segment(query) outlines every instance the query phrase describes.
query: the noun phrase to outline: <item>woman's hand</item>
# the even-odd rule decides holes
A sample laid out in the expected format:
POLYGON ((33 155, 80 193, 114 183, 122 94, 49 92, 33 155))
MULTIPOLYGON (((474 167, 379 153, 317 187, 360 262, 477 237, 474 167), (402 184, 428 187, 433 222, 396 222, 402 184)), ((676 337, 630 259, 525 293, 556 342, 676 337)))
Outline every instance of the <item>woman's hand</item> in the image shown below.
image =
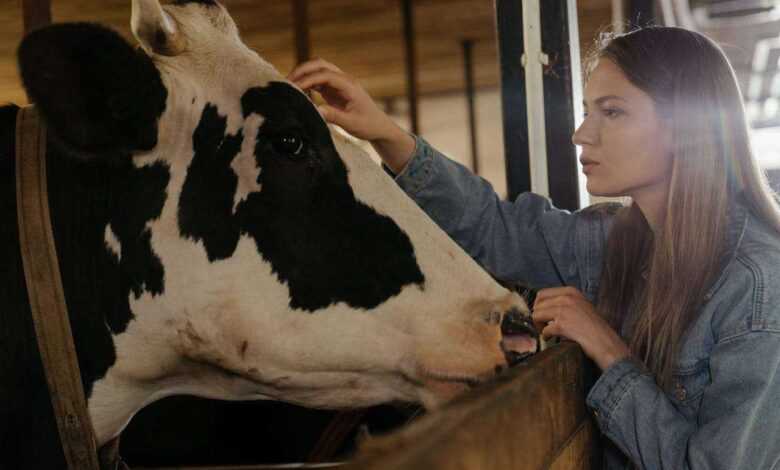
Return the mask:
POLYGON ((326 121, 339 126, 356 137, 369 141, 375 148, 385 163, 397 173, 404 167, 412 155, 415 147, 414 138, 404 131, 388 116, 381 110, 356 80, 346 74, 336 66, 321 59, 315 59, 298 65, 288 76, 289 80, 305 91, 313 90, 319 92, 326 103, 318 108, 323 117, 326 121))
POLYGON ((630 355, 630 350, 623 340, 618 335, 596 311, 593 305, 577 289, 570 287, 541 289, 537 294, 532 314, 533 321, 545 339, 556 336, 568 339, 577 342, 582 347, 585 354, 590 357, 603 371, 615 362, 630 355))

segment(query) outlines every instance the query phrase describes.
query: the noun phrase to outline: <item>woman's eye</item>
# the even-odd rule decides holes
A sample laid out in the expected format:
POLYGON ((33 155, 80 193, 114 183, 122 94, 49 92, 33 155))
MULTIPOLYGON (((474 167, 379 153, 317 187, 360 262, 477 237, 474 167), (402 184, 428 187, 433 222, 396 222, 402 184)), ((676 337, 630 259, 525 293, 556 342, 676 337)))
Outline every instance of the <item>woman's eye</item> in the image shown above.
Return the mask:
POLYGON ((603 112, 605 116, 609 118, 613 118, 619 116, 622 112, 621 110, 614 108, 605 108, 603 112))
POLYGON ((275 150, 279 153, 294 158, 303 156, 304 144, 303 139, 296 135, 290 134, 286 134, 278 136, 272 138, 272 144, 275 150))

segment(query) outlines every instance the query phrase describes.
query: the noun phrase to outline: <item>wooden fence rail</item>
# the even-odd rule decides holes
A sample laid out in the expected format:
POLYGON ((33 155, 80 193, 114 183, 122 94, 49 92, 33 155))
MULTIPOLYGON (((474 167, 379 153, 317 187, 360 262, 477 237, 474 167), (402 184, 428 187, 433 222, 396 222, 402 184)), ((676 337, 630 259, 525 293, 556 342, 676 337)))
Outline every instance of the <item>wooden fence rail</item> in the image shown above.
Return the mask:
POLYGON ((593 367, 575 343, 565 342, 549 348, 494 382, 474 390, 440 409, 421 418, 404 429, 384 436, 374 437, 362 443, 355 457, 349 463, 214 467, 169 467, 165 469, 137 469, 144 470, 275 470, 298 468, 337 468, 345 470, 584 470, 597 469, 600 456, 597 430, 585 404, 585 396, 593 378, 593 367))

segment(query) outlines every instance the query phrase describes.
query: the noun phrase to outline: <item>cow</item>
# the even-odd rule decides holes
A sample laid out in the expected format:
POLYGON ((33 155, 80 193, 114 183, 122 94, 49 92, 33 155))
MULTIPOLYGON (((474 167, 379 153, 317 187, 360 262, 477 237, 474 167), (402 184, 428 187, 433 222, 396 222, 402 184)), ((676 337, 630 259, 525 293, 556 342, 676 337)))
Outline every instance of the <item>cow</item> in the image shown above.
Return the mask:
MULTIPOLYGON (((163 7, 158 0, 133 0, 131 24, 137 48, 106 27, 89 23, 56 24, 30 33, 18 47, 20 79, 48 125, 48 187, 54 236, 70 320, 90 416, 99 447, 115 438, 139 409, 166 396, 185 394, 225 400, 277 400, 318 408, 357 407, 392 401, 416 402, 433 408, 469 387, 488 379, 537 348, 524 299, 498 284, 433 223, 366 154, 359 144, 325 123, 308 97, 241 41, 235 24, 224 7, 214 0, 177 0, 163 7)), ((14 174, 14 123, 19 107, 0 107, 0 239, 3 259, 0 275, 0 391, 0 462, 9 468, 60 468, 64 465, 33 330, 19 251, 14 174)))

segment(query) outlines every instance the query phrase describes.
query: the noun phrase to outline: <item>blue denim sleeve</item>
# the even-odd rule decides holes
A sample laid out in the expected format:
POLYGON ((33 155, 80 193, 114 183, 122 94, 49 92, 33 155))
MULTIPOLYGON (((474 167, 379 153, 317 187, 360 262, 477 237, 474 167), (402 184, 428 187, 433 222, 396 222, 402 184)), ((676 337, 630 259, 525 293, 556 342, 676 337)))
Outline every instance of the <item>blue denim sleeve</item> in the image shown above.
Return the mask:
POLYGON ((714 348, 710 357, 711 384, 704 391, 697 421, 686 419, 638 361, 628 358, 610 366, 591 389, 586 403, 594 410, 600 428, 640 469, 693 469, 697 470, 762 469, 780 469, 780 439, 776 436, 780 425, 780 409, 777 405, 777 398, 780 394, 780 331, 749 331, 721 341, 714 348))
POLYGON ((518 282, 533 288, 540 288, 565 285, 576 287, 592 300, 595 296, 600 275, 603 251, 612 216, 617 205, 595 209, 587 209, 573 213, 555 208, 547 198, 531 193, 524 193, 513 202, 501 200, 488 182, 438 152, 418 136, 414 157, 396 177, 397 184, 446 232, 489 273, 501 281, 518 282))

